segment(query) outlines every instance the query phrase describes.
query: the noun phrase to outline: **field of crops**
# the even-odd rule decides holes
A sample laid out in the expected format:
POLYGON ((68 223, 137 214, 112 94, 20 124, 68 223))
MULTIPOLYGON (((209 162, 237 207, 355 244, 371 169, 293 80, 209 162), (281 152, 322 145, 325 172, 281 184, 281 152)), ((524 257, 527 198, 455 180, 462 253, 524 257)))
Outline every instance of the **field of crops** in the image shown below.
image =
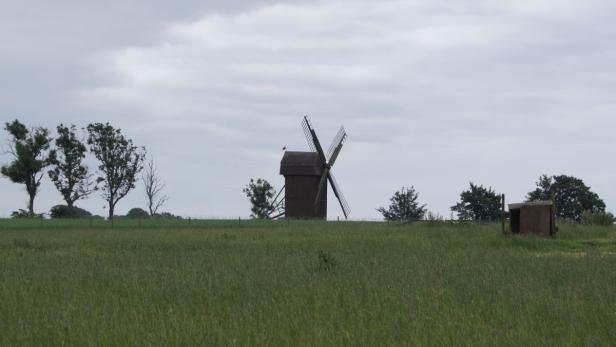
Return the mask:
POLYGON ((0 346, 39 345, 265 345, 331 345, 487 345, 616 345, 616 229, 564 225, 555 240, 501 235, 499 225, 487 225, 290 222, 206 221, 118 221, 112 230, 105 221, 0 221, 0 346))

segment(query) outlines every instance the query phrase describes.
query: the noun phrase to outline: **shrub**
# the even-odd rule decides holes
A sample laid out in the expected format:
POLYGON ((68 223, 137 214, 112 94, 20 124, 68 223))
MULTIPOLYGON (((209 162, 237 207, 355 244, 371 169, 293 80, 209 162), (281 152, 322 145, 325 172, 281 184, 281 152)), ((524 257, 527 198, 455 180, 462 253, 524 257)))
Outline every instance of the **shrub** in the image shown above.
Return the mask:
POLYGON ((42 214, 30 213, 28 210, 20 209, 11 213, 11 217, 15 219, 28 218, 44 218, 44 215, 42 214))
POLYGON ((381 207, 376 210, 381 213, 386 221, 414 221, 421 220, 424 216, 426 212, 425 204, 421 206, 418 201, 419 194, 412 185, 410 188, 402 187, 400 191, 396 191, 390 199, 390 204, 389 208, 381 207))
POLYGON ((445 222, 444 217, 437 212, 428 211, 424 217, 424 220, 430 222, 437 222, 435 223, 445 222))
POLYGON ((90 212, 84 209, 75 206, 71 207, 64 205, 56 205, 51 208, 50 213, 50 218, 87 218, 93 216, 90 212))
POLYGON ((148 212, 143 209, 136 207, 137 208, 133 208, 127 213, 126 217, 132 219, 142 219, 149 218, 150 216, 148 212))
POLYGON ((169 212, 163 212, 161 213, 157 213, 153 216, 154 218, 167 219, 184 219, 180 216, 177 216, 169 212))
POLYGON ((581 219, 583 224, 591 225, 595 225, 610 226, 614 224, 615 219, 613 214, 609 212, 601 211, 595 211, 587 210, 582 213, 581 219))
POLYGON ((335 269, 337 265, 337 261, 335 257, 332 255, 322 250, 320 250, 318 254, 319 263, 318 268, 319 270, 326 271, 331 271, 335 269))

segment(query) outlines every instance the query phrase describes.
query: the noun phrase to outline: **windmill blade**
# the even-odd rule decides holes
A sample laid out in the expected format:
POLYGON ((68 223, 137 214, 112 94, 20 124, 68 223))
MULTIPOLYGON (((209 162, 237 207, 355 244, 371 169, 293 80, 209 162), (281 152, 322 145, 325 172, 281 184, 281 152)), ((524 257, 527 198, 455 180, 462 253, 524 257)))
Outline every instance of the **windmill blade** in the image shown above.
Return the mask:
POLYGON ((302 124, 304 128, 305 133, 308 139, 309 144, 309 146, 311 142, 312 144, 319 156, 324 165, 326 162, 326 158, 315 131, 310 122, 307 116, 304 116, 304 120, 302 124))
POLYGON ((328 175, 328 177, 329 181, 332 187, 332 189, 339 202, 343 212, 345 219, 347 219, 351 211, 346 200, 335 179, 331 171, 328 175))
POLYGON ((328 163, 331 167, 333 165, 332 158, 335 163, 335 159, 334 155, 336 151, 340 152, 340 149, 346 140, 347 136, 346 132, 344 128, 345 127, 341 127, 336 135, 332 141, 327 153, 328 163))
POLYGON ((328 152, 328 161, 327 165, 331 168, 334 164, 347 138, 347 134, 342 126, 337 135, 332 143, 328 152))
POLYGON ((323 171, 321 178, 319 182, 318 189, 315 199, 314 204, 317 205, 319 204, 320 198, 324 189, 325 190, 327 177, 329 176, 330 168, 326 166, 323 171))
POLYGON ((311 129, 313 129, 312 128, 306 115, 304 118, 302 122, 302 127, 309 147, 311 152, 316 152, 316 148, 314 142, 311 129))

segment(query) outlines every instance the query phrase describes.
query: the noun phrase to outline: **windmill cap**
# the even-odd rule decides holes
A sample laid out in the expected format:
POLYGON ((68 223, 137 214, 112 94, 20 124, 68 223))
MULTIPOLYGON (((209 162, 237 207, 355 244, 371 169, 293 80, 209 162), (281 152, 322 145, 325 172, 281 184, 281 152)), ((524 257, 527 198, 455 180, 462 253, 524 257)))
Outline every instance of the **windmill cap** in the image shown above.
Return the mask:
POLYGON ((286 151, 281 161, 280 174, 286 176, 319 176, 323 174, 324 163, 320 160, 319 155, 315 152, 286 151))

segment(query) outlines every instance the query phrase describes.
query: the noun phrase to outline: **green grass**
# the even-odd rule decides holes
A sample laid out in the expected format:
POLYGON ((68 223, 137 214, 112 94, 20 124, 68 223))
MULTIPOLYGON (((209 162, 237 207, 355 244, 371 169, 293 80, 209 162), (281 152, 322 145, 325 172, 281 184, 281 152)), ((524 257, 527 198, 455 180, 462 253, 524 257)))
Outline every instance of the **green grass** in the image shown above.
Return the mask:
POLYGON ((403 225, 380 223, 358 223, 203 221, 148 222, 118 221, 113 230, 104 222, 7 221, 0 221, 0 346, 37 345, 139 345, 251 345, 274 346, 404 345, 527 346, 544 345, 616 345, 616 229, 564 225, 555 240, 501 235, 497 225, 403 225))

